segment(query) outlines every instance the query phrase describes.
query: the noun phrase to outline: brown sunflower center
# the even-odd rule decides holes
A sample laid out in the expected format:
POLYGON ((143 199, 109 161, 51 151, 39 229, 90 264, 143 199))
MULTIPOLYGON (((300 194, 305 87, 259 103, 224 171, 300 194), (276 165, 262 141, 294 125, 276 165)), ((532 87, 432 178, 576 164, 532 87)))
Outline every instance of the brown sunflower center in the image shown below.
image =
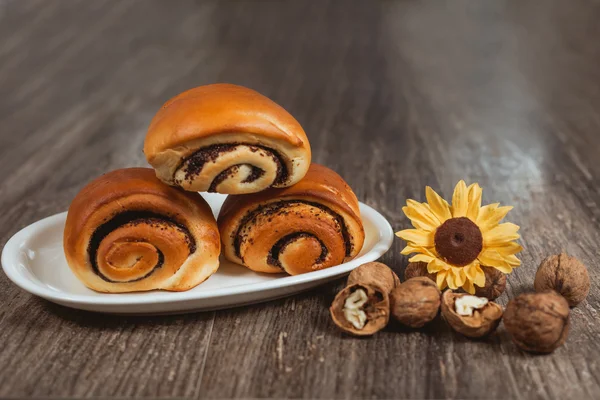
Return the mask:
POLYGON ((465 266, 476 260, 483 248, 483 237, 480 228, 467 217, 449 219, 437 229, 435 236, 435 246, 437 253, 449 263, 456 266, 465 266))

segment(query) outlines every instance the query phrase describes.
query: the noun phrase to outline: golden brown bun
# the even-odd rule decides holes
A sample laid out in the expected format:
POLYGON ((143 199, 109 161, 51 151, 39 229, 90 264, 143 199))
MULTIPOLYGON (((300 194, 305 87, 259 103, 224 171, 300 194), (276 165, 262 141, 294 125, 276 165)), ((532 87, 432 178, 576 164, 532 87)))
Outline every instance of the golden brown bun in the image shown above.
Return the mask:
POLYGON ((68 212, 64 234, 64 249, 67 261, 75 275, 89 288, 102 292, 129 292, 159 289, 174 291, 185 291, 201 283, 216 271, 219 265, 220 243, 217 225, 209 206, 199 194, 186 192, 166 185, 157 179, 152 168, 131 168, 113 171, 94 180, 81 190, 71 204, 68 212))
POLYGON ((191 89, 167 101, 154 117, 149 127, 144 146, 144 152, 149 163, 155 168, 157 176, 163 181, 190 191, 209 191, 230 194, 254 193, 272 187, 285 187, 295 184, 305 175, 311 160, 311 151, 307 137, 299 123, 283 108, 268 98, 250 89, 230 84, 212 84, 191 89))
POLYGON ((229 260, 259 272, 274 273, 286 272, 293 275, 324 269, 341 263, 356 256, 362 248, 365 236, 360 215, 358 200, 346 182, 336 172, 317 164, 312 164, 305 177, 295 185, 284 189, 269 189, 260 193, 228 196, 219 214, 218 224, 223 244, 224 255, 229 260))

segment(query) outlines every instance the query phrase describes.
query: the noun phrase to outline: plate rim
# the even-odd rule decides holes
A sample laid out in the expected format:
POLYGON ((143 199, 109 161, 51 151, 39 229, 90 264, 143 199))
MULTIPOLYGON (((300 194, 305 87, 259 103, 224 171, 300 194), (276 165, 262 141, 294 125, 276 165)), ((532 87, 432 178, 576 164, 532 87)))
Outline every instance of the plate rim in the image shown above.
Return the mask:
POLYGON ((16 285, 29 293, 57 303, 69 302, 74 304, 95 305, 121 305, 126 306, 160 304, 167 304, 220 298, 272 290, 276 290, 344 275, 360 265, 364 257, 378 259, 391 248, 393 241, 393 231, 391 225, 383 215, 369 205, 359 202, 362 220, 366 213, 375 227, 379 237, 371 250, 361 256, 339 265, 321 270, 293 276, 285 276, 279 279, 214 289, 208 291, 196 292, 191 290, 180 292, 168 292, 168 298, 134 297, 126 298, 112 294, 100 297, 78 294, 72 294, 47 288, 26 277, 17 270, 21 267, 19 259, 23 241, 30 237, 31 233, 52 224, 57 220, 66 218, 66 211, 43 218, 21 229, 10 238, 4 246, 0 260, 5 274, 16 285))

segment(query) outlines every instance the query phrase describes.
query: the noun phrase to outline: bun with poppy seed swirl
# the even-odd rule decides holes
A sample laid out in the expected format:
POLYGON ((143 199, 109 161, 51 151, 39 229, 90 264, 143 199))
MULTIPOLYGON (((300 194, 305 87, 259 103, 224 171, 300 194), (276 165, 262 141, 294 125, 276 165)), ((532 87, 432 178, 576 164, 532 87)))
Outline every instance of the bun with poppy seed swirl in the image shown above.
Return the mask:
POLYGON ((358 200, 346 182, 336 172, 317 164, 312 164, 305 177, 293 186, 282 189, 271 189, 255 194, 229 196, 224 203, 218 218, 218 224, 222 238, 224 255, 229 260, 259 272, 272 273, 286 272, 293 275, 319 270, 340 264, 356 256, 362 248, 365 236, 360 214, 358 200))
POLYGON ((164 182, 191 191, 205 191, 229 194, 255 193, 271 187, 281 188, 295 184, 304 176, 310 164, 311 152, 307 137, 299 123, 283 108, 268 98, 250 89, 230 84, 212 84, 191 89, 176 96, 165 103, 152 120, 144 143, 144 152, 149 163, 155 168, 157 176, 164 182))
POLYGON ((199 194, 186 192, 166 185, 157 179, 152 168, 131 168, 113 171, 94 180, 78 193, 68 211, 64 234, 64 250, 69 267, 85 285, 96 291, 113 293, 143 291, 158 289, 173 291, 185 291, 201 283, 216 271, 219 264, 220 240, 216 222, 208 205, 199 194))

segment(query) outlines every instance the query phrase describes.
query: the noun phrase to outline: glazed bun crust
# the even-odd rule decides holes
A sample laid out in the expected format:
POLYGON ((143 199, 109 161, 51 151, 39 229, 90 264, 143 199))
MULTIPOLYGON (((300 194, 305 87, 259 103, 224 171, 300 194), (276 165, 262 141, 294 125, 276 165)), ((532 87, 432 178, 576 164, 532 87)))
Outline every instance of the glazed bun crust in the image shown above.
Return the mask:
POLYGON ((186 192, 166 185, 157 179, 152 168, 130 168, 113 171, 97 178, 80 191, 71 204, 67 217, 64 234, 64 250, 68 264, 77 277, 87 286, 95 291, 116 293, 161 289, 173 291, 185 291, 201 283, 216 271, 219 264, 220 240, 216 223, 209 206, 199 194, 186 192))
POLYGON ((191 191, 209 191, 230 194, 253 193, 272 187, 285 187, 295 184, 304 176, 310 164, 311 152, 306 134, 298 122, 283 108, 268 98, 250 89, 230 84, 213 84, 195 88, 182 93, 167 101, 154 117, 149 127, 144 146, 144 152, 149 163, 155 168, 157 176, 164 182, 191 191))
POLYGON ((271 189, 255 194, 229 196, 224 203, 218 218, 218 223, 223 244, 223 253, 228 260, 245 266, 258 272, 277 273, 285 272, 294 275, 327 268, 356 257, 362 248, 365 237, 357 198, 345 181, 336 172, 317 164, 312 164, 306 176, 294 186, 281 189, 271 189))

